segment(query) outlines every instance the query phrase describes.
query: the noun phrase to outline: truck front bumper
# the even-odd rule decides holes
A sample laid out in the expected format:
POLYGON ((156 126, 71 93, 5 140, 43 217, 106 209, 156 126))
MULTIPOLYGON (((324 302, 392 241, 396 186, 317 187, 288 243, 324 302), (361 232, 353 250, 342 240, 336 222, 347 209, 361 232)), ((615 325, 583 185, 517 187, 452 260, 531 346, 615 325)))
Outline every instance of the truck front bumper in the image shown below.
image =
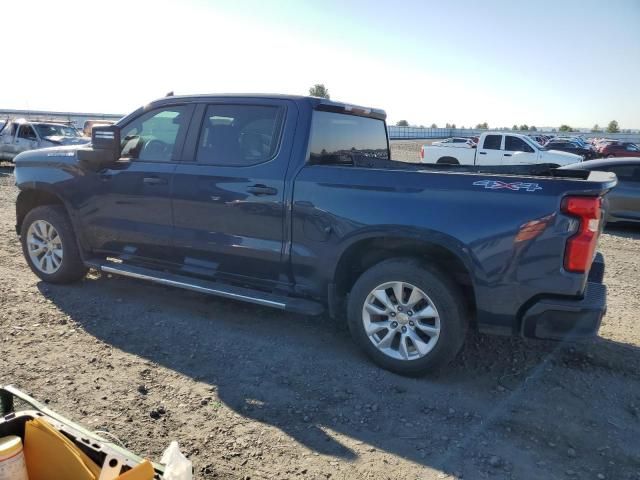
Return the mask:
POLYGON ((528 338, 550 339, 557 340, 577 340, 590 338, 596 335, 600 326, 602 318, 606 312, 606 287, 603 283, 588 282, 583 297, 575 299, 557 298, 545 298, 537 301, 523 315, 521 326, 521 335, 528 338))

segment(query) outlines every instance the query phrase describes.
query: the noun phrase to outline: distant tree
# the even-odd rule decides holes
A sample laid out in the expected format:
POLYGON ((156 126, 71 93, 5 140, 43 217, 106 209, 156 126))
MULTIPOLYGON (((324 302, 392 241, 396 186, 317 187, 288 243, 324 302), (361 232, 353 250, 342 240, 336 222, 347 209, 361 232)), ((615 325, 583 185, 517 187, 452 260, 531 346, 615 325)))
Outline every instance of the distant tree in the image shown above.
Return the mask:
POLYGON ((425 126, 421 124, 420 126, 419 124, 419 128, 425 128, 425 126))
POLYGON ((535 131, 533 132, 537 131, 537 128, 534 126, 530 126, 529 129, 529 131, 535 131))
POLYGON ((514 124, 512 127, 512 130, 518 130, 518 126, 514 124))
POLYGON ((450 129, 451 127, 452 126, 448 123, 446 123, 445 128, 450 129))
POLYGON ((592 127, 591 132, 597 133, 602 132, 602 130, 598 124, 596 124, 592 127))
POLYGON ((324 85, 325 84, 315 84, 313 87, 309 88, 309 95, 311 96, 323 98, 328 99, 330 99, 329 91, 328 90, 324 85))
POLYGON ((451 123, 451 128, 454 129, 456 129, 456 125, 454 122, 452 125, 451 123))
POLYGON ((524 131, 528 131, 529 129, 528 125, 524 124, 519 127, 519 130, 524 131))
POLYGON ((396 126, 406 127, 410 125, 409 124, 407 120, 399 120, 396 124, 396 126))
POLYGON ((574 130, 568 125, 564 124, 560 126, 559 129, 560 132, 570 132, 574 130))
POLYGON ((554 133, 558 132, 557 131, 557 129, 556 128, 552 128, 551 132, 554 133))
POLYGON ((431 128, 438 128, 437 124, 433 123, 432 123, 430 127, 431 128))
POLYGON ((619 133, 620 131, 618 122, 615 120, 613 120, 608 124, 607 129, 607 133, 619 133))
POLYGON ((485 122, 477 124, 475 128, 478 129, 485 129, 485 130, 489 128, 487 122, 485 122))

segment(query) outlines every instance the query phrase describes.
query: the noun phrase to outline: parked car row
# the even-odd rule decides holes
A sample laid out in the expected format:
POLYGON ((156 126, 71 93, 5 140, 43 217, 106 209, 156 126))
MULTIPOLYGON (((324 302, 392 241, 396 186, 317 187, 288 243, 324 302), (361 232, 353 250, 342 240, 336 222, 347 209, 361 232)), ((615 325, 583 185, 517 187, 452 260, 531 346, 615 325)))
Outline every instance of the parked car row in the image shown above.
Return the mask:
MULTIPOLYGON (((640 157, 640 146, 632 142, 606 138, 585 140, 582 136, 576 136, 536 134, 525 135, 517 134, 509 134, 510 137, 524 138, 525 143, 535 142, 537 149, 541 150, 565 152, 579 156, 584 160, 589 160, 599 158, 626 157, 640 157)), ((433 142, 431 147, 451 147, 473 149, 479 146, 479 137, 454 137, 433 142)), ((422 150, 420 159, 424 160, 424 154, 422 150)), ((459 158, 454 156, 461 164, 470 162, 461 162, 459 158)), ((506 164, 503 158, 500 164, 506 164)), ((511 163, 520 163, 521 157, 518 162, 511 163)), ((465 157, 470 158, 470 154, 465 157)), ((445 157, 441 155, 439 159, 445 157)), ((447 161, 442 163, 451 163, 447 161)))
POLYGON ((587 160, 598 158, 627 157, 640 157, 640 146, 633 142, 607 138, 597 138, 585 139, 580 136, 548 136, 532 135, 531 137, 546 148, 556 150, 564 151, 581 155, 587 160))
POLYGON ((593 139, 592 144, 597 153, 597 157, 605 158, 622 157, 640 157, 640 147, 637 143, 626 141, 622 141, 614 139, 601 138, 603 139, 593 139))

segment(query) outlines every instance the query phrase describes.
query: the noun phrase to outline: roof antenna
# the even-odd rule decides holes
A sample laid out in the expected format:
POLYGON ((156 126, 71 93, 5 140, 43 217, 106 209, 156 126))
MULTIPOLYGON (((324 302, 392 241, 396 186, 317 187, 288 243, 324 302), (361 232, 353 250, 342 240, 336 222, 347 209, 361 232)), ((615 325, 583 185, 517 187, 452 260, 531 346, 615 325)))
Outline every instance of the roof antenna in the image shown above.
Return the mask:
POLYGON ((166 97, 170 97, 174 96, 174 91, 170 91, 164 96, 166 97))

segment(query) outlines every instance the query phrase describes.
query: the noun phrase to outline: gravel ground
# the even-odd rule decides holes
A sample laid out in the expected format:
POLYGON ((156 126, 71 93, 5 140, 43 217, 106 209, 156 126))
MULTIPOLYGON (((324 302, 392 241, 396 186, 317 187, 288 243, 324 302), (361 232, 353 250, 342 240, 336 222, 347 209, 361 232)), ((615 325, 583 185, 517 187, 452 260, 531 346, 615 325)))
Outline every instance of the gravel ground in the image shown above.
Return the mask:
POLYGON ((446 478, 485 479, 640 479, 640 331, 637 326, 640 297, 640 235, 637 230, 609 230, 599 243, 608 263, 609 309, 597 341, 573 345, 470 334, 461 356, 440 375, 416 379, 404 378, 376 368, 356 350, 346 332, 328 321, 255 307, 126 279, 91 274, 82 282, 68 286, 45 285, 26 267, 14 229, 14 204, 16 193, 9 167, 0 171, 0 384, 12 383, 90 429, 107 430, 121 439, 129 449, 155 460, 174 438, 194 463, 196 478, 425 479, 446 478))

